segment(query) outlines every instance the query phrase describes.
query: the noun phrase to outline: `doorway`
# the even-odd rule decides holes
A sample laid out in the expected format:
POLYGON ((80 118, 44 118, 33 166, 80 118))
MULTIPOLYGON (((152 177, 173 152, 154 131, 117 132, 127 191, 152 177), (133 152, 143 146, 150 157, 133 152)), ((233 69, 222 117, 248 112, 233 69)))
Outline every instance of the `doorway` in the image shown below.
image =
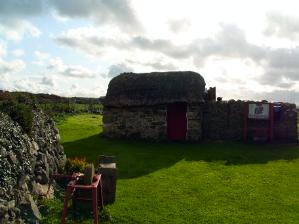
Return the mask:
POLYGON ((187 127, 187 120, 186 116, 187 108, 187 104, 185 103, 172 103, 174 104, 169 104, 167 108, 167 133, 168 139, 177 141, 181 141, 186 139, 187 127))

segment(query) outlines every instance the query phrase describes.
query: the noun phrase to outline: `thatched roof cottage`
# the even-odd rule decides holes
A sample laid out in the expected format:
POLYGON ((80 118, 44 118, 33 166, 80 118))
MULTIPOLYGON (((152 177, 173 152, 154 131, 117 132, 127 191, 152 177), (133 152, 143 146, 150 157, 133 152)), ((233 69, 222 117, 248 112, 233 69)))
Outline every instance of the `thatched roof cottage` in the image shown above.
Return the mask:
POLYGON ((193 141, 201 139, 202 134, 201 131, 202 111, 201 106, 204 102, 205 86, 205 82, 203 78, 199 73, 188 71, 182 72, 164 72, 142 73, 124 73, 112 79, 109 84, 107 94, 104 103, 104 116, 103 118, 104 128, 103 132, 105 136, 121 138, 122 137, 130 138, 155 139, 160 140, 164 139, 177 140, 191 140, 193 141))
POLYGON ((259 119, 252 119, 246 111, 251 107, 261 107, 262 102, 237 101, 233 100, 227 101, 216 101, 216 88, 211 88, 205 93, 205 82, 203 78, 200 74, 193 72, 188 71, 184 72, 164 72, 142 73, 138 74, 134 73, 124 73, 112 79, 110 82, 104 103, 103 118, 103 132, 105 136, 116 138, 134 138, 164 140, 197 141, 201 139, 216 140, 264 139, 269 140, 294 142, 298 141, 296 104, 280 103, 266 103, 264 108, 268 108, 267 118, 259 119))

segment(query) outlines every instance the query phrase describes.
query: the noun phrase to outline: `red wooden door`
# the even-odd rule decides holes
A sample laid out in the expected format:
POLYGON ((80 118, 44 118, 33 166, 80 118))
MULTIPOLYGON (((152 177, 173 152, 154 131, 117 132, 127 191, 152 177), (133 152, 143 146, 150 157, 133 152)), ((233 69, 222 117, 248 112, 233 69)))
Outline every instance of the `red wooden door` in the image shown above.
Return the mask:
POLYGON ((169 104, 167 110, 167 131, 168 139, 173 140, 184 140, 186 139, 187 125, 187 120, 186 115, 187 107, 186 103, 172 103, 174 104, 169 104))

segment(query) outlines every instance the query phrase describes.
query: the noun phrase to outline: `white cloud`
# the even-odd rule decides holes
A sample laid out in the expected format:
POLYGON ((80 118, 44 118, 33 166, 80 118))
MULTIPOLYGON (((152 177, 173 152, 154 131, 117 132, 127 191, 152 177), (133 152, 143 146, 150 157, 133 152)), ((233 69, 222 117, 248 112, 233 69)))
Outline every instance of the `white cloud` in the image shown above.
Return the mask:
POLYGON ((212 55, 221 55, 227 57, 231 57, 252 58, 256 60, 263 58, 264 54, 263 49, 255 45, 251 44, 246 40, 245 33, 235 25, 221 25, 219 31, 214 38, 199 39, 195 39, 187 43, 180 45, 176 44, 168 39, 150 39, 144 36, 118 36, 117 38, 109 37, 108 33, 105 37, 94 29, 88 29, 82 28, 72 29, 55 38, 57 43, 76 49, 80 50, 88 54, 96 56, 105 56, 106 50, 108 55, 111 53, 110 49, 117 49, 118 52, 124 51, 128 54, 136 53, 136 51, 140 50, 144 52, 153 52, 157 55, 161 54, 176 59, 184 59, 194 57, 194 61, 198 63, 203 60, 212 55))
POLYGON ((60 72, 64 70, 65 69, 65 65, 61 58, 57 57, 55 58, 50 58, 48 61, 47 69, 52 70, 56 70, 60 72))
POLYGON ((71 86, 71 90, 74 90, 78 88, 79 86, 76 84, 72 84, 71 86))
POLYGON ((130 5, 130 1, 126 0, 83 0, 85 1, 77 0, 67 1, 55 0, 51 0, 49 3, 57 12, 61 17, 76 18, 85 18, 90 19, 97 23, 102 25, 108 24, 111 26, 117 26, 120 30, 124 30, 130 32, 134 32, 139 31, 142 29, 140 24, 135 15, 130 5))
POLYGON ((94 78, 97 74, 94 72, 90 70, 90 69, 80 65, 69 65, 65 64, 61 58, 49 58, 47 61, 47 69, 52 73, 56 73, 63 76, 77 78, 94 78))
POLYGON ((156 57, 158 58, 153 58, 150 60, 137 60, 139 59, 131 60, 125 60, 129 63, 134 67, 142 66, 141 67, 140 69, 141 71, 149 68, 150 69, 156 71, 171 71, 178 70, 178 67, 175 65, 177 64, 175 60, 170 60, 169 58, 165 57, 156 57))
POLYGON ((297 6, 288 0, 280 3, 276 1, 270 3, 258 1, 244 2, 233 0, 222 2, 211 0, 205 3, 194 0, 179 1, 173 0, 154 1, 140 0, 41 0, 23 1, 13 0, 9 1, 0 0, 0 37, 6 41, 0 41, 0 67, 2 81, 5 73, 6 80, 14 76, 19 80, 31 81, 36 83, 35 91, 56 91, 60 94, 94 95, 96 91, 105 92, 109 78, 126 71, 142 72, 176 70, 193 70, 202 74, 205 78, 208 85, 217 85, 220 94, 248 97, 259 97, 255 92, 270 93, 276 91, 296 91, 299 87, 299 68, 298 64, 299 56, 299 18, 297 14, 297 6), (24 74, 15 74, 22 65, 14 59, 7 60, 6 55, 7 50, 11 51, 10 56, 20 57, 23 52, 10 50, 15 48, 25 48, 29 58, 35 52, 32 62, 27 66, 28 70, 22 73, 35 75, 36 79, 23 80, 24 74), (32 39, 41 35, 41 30, 54 36, 55 43, 61 46, 65 46, 77 52, 73 55, 66 48, 51 49, 52 56, 47 52, 41 52, 30 46, 46 46, 48 37, 32 39), (36 24, 47 24, 49 17, 56 19, 48 26, 40 27, 36 24), (92 90, 94 81, 98 82, 97 90, 92 90), (80 86, 73 84, 80 79, 80 86), (85 61, 85 55, 92 56, 85 61), (61 81, 67 86, 65 91, 61 81), (19 41, 13 44, 10 40, 19 41))
POLYGON ((18 72, 22 70, 26 67, 26 65, 22 60, 16 59, 18 60, 8 61, 10 62, 0 59, 0 74, 5 74, 18 72))
POLYGON ((34 37, 38 37, 41 35, 41 31, 35 26, 31 23, 25 20, 17 20, 12 23, 13 24, 5 23, 0 24, 0 32, 6 39, 16 41, 21 41, 25 36, 34 37))
POLYGON ((17 0, 8 0, 10 1, 4 0, 0 0, 0 15, 3 16, 10 16, 15 18, 15 17, 19 18, 19 17, 23 18, 24 16, 28 16, 39 15, 42 11, 42 7, 43 2, 40 0, 21 1, 17 0))
POLYGON ((120 73, 127 72, 131 72, 133 71, 132 68, 131 68, 126 65, 122 63, 119 64, 111 65, 108 70, 107 77, 112 78, 120 74, 120 73))
MULTIPOLYGON (((73 96, 90 97, 97 97, 104 96, 106 93, 106 88, 102 88, 104 87, 101 85, 90 85, 89 88, 85 88, 81 86, 75 85, 75 87, 74 89, 72 85, 70 89, 67 93, 64 93, 69 96, 73 96)), ((107 84, 109 83, 104 83, 107 84)))
POLYGON ((5 85, 8 81, 8 77, 7 74, 0 74, 0 89, 5 90, 6 90, 5 85))
POLYGON ((44 76, 41 81, 40 83, 43 85, 44 85, 52 87, 56 87, 57 85, 55 78, 52 76, 44 76))
POLYGON ((42 91, 43 90, 39 84, 38 86, 38 83, 36 79, 32 78, 22 78, 22 79, 11 81, 10 80, 11 89, 14 91, 23 91, 37 93, 42 91))
POLYGON ((171 31, 175 33, 181 32, 185 32, 191 27, 191 23, 187 18, 184 18, 180 19, 172 19, 167 23, 169 23, 169 27, 171 31))
POLYGON ((123 40, 123 36, 118 34, 118 32, 114 29, 99 29, 95 27, 78 27, 80 28, 70 29, 64 32, 60 35, 55 37, 54 39, 58 44, 72 48, 72 49, 87 53, 87 54, 98 57, 107 54, 111 54, 111 46, 116 47, 120 50, 124 47, 125 41, 123 40))
POLYGON ((38 51, 34 51, 34 55, 36 59, 32 62, 32 63, 36 65, 43 66, 47 63, 47 59, 51 56, 49 54, 44 52, 38 51))
POLYGON ((24 51, 21 49, 16 49, 12 51, 12 54, 17 57, 20 57, 24 55, 24 51))
POLYGON ((279 49, 251 43, 248 41, 245 31, 233 24, 221 24, 218 32, 213 37, 205 38, 197 38, 183 44, 176 44, 170 39, 151 39, 145 36, 130 36, 120 35, 119 38, 115 38, 107 33, 104 35, 91 29, 89 33, 82 29, 71 30, 55 38, 58 43, 81 51, 94 56, 100 56, 107 61, 111 60, 111 55, 117 55, 108 70, 106 77, 113 77, 124 71, 135 71, 139 72, 152 71, 183 70, 192 70, 199 71, 206 79, 208 86, 221 86, 219 93, 225 96, 231 95, 231 98, 243 96, 243 100, 251 96, 257 96, 256 92, 272 92, 275 90, 284 90, 288 89, 294 91, 299 79, 298 75, 299 71, 297 63, 299 59, 297 48, 292 48, 288 47, 279 49), (227 69, 226 75, 220 78, 225 79, 221 82, 215 81, 217 74, 220 74, 227 69), (119 63, 116 61, 124 61, 129 64, 119 63), (212 62, 211 66, 207 66, 208 61, 212 62), (220 65, 217 61, 223 62, 220 65), (293 70, 289 69, 294 66, 293 70))
POLYGON ((66 69, 59 74, 61 74, 65 76, 77 78, 92 78, 96 76, 96 74, 87 68, 84 67, 79 65, 71 65, 64 68, 66 69))
POLYGON ((0 0, 0 32, 2 36, 9 40, 20 41, 26 36, 35 37, 40 37, 41 31, 28 20, 34 16, 42 15, 43 11, 43 1, 41 0, 19 1, 17 0, 0 0))
POLYGON ((38 51, 34 51, 34 55, 36 56, 38 60, 45 60, 45 59, 49 58, 49 54, 44 52, 38 51))
POLYGON ((7 52, 6 51, 6 44, 2 41, 0 41, 0 58, 5 56, 7 52))
POLYGON ((296 90, 290 90, 284 89, 286 90, 276 90, 267 92, 263 92, 252 94, 251 97, 252 99, 256 99, 261 100, 265 99, 271 102, 284 102, 297 103, 298 106, 299 100, 299 92, 296 90))
POLYGON ((291 16, 275 11, 276 12, 271 12, 267 13, 266 17, 267 19, 267 26, 264 32, 265 34, 266 35, 271 36, 275 36, 280 38, 284 38, 288 39, 293 40, 299 39, 299 17, 297 16, 291 16))

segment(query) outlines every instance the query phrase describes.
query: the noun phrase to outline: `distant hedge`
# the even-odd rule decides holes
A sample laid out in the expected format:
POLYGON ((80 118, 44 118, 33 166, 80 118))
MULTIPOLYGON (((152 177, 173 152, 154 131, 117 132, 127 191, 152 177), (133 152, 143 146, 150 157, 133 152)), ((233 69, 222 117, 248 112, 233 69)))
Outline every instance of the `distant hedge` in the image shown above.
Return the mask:
POLYGON ((29 133, 31 129, 32 121, 33 117, 32 110, 35 109, 41 109, 51 117, 55 117, 66 114, 85 113, 91 113, 102 114, 103 106, 101 103, 102 98, 59 97, 60 96, 45 94, 36 94, 24 92, 12 92, 4 91, 0 90, 0 111, 10 115, 13 120, 19 123, 24 130, 29 133))

